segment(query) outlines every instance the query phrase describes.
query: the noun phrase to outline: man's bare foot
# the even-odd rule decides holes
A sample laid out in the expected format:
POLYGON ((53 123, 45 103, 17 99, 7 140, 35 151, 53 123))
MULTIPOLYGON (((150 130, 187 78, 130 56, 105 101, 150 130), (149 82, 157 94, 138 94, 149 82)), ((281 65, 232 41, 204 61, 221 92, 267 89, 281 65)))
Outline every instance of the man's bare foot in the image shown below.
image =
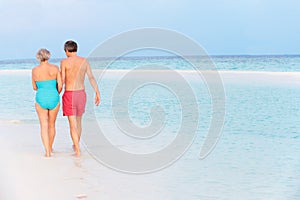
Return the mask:
POLYGON ((76 152, 75 151, 75 156, 78 157, 80 157, 81 153, 80 155, 80 151, 76 152))
MULTIPOLYGON (((76 149, 74 143, 72 146, 73 151, 76 152, 76 149)), ((78 146, 80 149, 79 145, 78 146)))
POLYGON ((76 152, 73 154, 73 156, 78 157, 80 157, 81 153, 80 155, 80 151, 78 152, 74 151, 76 152))
POLYGON ((45 157, 51 157, 51 153, 47 153, 46 152, 45 157))
POLYGON ((76 148, 76 145, 72 145, 73 150, 75 153, 75 154, 76 157, 80 157, 80 151, 79 144, 76 148))

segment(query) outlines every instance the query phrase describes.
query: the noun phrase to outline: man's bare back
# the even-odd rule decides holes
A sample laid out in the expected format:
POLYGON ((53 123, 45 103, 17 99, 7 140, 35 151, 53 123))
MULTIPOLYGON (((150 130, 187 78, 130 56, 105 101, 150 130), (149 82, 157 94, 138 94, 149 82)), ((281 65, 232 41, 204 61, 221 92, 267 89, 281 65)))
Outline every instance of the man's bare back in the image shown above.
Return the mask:
POLYGON ((77 55, 73 55, 61 61, 61 66, 63 81, 65 84, 65 90, 69 91, 76 90, 80 90, 84 89, 84 82, 85 76, 89 67, 89 65, 86 59, 78 56, 77 55))

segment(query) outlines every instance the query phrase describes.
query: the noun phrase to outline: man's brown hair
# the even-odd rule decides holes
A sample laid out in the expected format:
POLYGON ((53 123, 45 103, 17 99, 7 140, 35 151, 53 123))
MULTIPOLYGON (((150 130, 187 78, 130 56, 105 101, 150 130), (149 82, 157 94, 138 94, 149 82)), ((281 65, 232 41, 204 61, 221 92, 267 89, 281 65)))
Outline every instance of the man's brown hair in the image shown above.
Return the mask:
POLYGON ((71 40, 67 41, 66 41, 64 45, 64 51, 67 52, 67 51, 70 52, 77 52, 77 43, 71 40))

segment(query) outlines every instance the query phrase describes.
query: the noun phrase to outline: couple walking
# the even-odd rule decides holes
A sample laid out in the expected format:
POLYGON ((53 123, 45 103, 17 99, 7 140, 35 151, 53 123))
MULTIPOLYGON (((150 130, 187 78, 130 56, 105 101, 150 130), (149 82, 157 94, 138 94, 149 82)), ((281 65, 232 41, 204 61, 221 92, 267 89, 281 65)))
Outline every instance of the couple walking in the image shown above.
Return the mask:
POLYGON ((73 41, 67 41, 64 46, 64 50, 66 54, 67 58, 63 59, 60 64, 60 70, 59 67, 48 62, 51 53, 46 49, 40 49, 37 53, 36 57, 40 62, 40 64, 32 69, 32 85, 34 90, 36 90, 36 101, 35 105, 40 123, 42 141, 46 152, 45 156, 50 157, 52 152, 52 148, 56 132, 55 127, 55 123, 60 106, 60 94, 64 85, 65 89, 62 98, 62 103, 63 115, 68 117, 70 133, 73 143, 73 147, 76 156, 80 156, 80 150, 79 143, 82 130, 81 122, 82 120, 82 116, 85 110, 86 98, 84 83, 85 76, 87 76, 91 85, 96 93, 95 98, 95 104, 98 106, 100 102, 100 94, 97 83, 93 75, 89 64, 87 60, 77 55, 77 43, 73 41))

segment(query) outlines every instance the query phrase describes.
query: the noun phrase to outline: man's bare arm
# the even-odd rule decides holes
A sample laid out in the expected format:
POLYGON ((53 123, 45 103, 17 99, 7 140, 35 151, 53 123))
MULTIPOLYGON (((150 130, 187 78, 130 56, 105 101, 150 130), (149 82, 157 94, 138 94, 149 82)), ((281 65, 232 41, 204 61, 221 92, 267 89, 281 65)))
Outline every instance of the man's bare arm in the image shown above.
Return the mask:
POLYGON ((95 100, 95 104, 98 106, 100 102, 100 94, 97 83, 92 73, 92 71, 88 62, 86 60, 87 64, 87 75, 90 83, 96 93, 95 100))
POLYGON ((62 85, 65 84, 65 73, 66 75, 65 70, 66 70, 64 64, 64 63, 62 60, 60 64, 61 81, 62 85))

